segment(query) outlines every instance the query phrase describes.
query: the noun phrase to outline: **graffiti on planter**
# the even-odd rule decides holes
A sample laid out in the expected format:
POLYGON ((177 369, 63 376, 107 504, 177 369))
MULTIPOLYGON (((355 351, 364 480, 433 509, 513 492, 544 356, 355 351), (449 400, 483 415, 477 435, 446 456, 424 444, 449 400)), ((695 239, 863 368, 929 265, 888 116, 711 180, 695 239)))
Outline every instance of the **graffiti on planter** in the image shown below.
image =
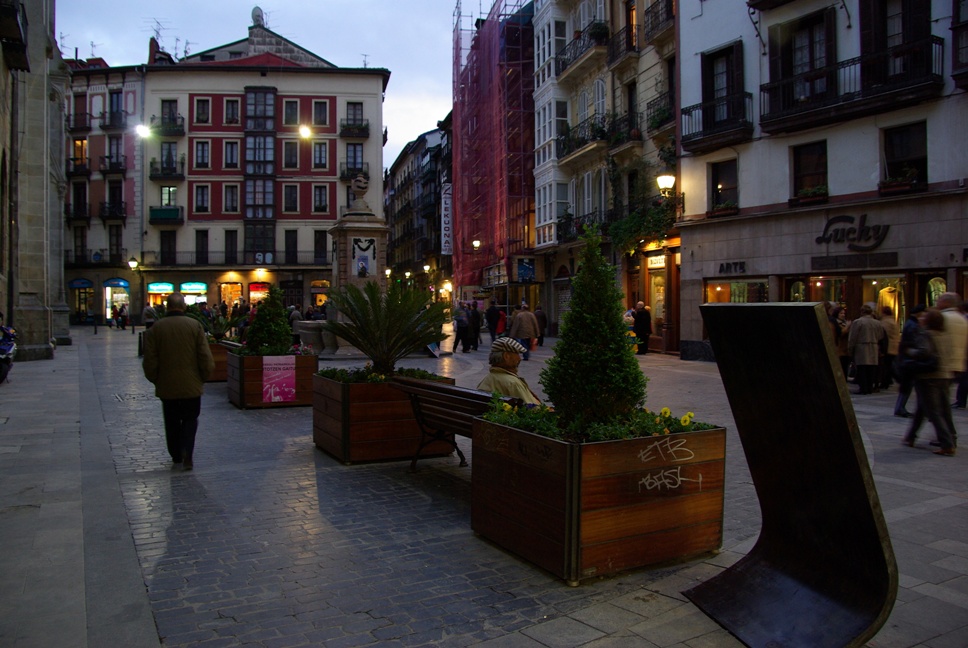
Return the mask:
POLYGON ((686 439, 677 439, 663 438, 643 448, 637 455, 642 463, 649 463, 656 460, 673 461, 686 461, 695 457, 695 453, 686 447, 686 439))
POLYGON ((697 478, 691 478, 683 477, 681 473, 681 467, 675 467, 661 470, 648 474, 641 478, 638 484, 639 494, 644 491, 661 490, 672 490, 680 488, 684 482, 697 482, 699 485, 699 492, 702 492, 702 474, 700 473, 697 478))

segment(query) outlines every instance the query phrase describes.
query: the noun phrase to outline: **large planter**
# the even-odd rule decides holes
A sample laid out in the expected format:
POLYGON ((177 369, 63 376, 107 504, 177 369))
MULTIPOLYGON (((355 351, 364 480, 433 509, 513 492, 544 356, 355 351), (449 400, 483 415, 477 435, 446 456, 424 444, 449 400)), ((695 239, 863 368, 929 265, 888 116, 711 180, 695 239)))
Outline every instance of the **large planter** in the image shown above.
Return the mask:
POLYGON ((718 550, 722 543, 725 449, 725 429, 720 429, 637 439, 579 444, 560 441, 477 419, 473 430, 472 529, 478 534, 576 586, 582 579, 604 576, 636 568, 680 561, 718 550))
MULTIPOLYGON (((421 430, 414 417, 410 397, 404 392, 386 383, 344 383, 314 374, 312 381, 313 395, 313 441, 316 446, 344 463, 412 459, 418 449, 421 438, 421 430)), ((423 449, 421 456, 443 456, 452 452, 453 448, 445 442, 436 442, 423 449)), ((453 378, 442 381, 454 385, 453 378)))
POLYGON ((276 356, 250 356, 227 353, 227 380, 228 394, 230 402, 241 409, 296 406, 307 406, 312 404, 312 377, 318 369, 318 357, 314 355, 276 356), (265 365, 274 361, 264 362, 265 358, 291 358, 294 364, 294 372, 280 370, 276 367, 269 366, 269 371, 265 371, 265 365), (281 382, 274 381, 273 377, 285 373, 281 382))
POLYGON ((227 379, 227 362, 228 348, 220 343, 209 343, 209 348, 214 360, 214 368, 206 382, 225 382, 227 379))

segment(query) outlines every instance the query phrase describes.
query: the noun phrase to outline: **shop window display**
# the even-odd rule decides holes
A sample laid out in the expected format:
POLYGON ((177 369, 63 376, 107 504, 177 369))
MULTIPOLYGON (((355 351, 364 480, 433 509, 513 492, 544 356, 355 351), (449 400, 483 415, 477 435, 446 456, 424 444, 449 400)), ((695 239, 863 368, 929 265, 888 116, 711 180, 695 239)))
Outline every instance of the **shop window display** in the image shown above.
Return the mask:
POLYGON ((906 319, 907 307, 905 299, 906 282, 903 277, 878 277, 864 276, 863 302, 876 304, 875 312, 880 314, 885 307, 890 307, 897 321, 902 322, 906 319))

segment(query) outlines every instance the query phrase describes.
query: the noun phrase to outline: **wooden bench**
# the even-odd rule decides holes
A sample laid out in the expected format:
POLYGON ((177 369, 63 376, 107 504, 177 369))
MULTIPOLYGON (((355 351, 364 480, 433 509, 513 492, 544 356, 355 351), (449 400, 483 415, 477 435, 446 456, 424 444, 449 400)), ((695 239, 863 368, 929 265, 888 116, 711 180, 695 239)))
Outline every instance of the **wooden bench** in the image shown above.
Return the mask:
MULTIPOLYGON (((410 397, 415 418, 421 430, 421 441, 411 463, 411 470, 415 470, 417 461, 424 448, 436 441, 443 441, 451 444, 459 457, 461 467, 468 466, 467 462, 455 439, 456 434, 471 438, 474 418, 483 415, 490 407, 493 396, 489 392, 427 380, 398 377, 391 384, 407 393, 410 397)), ((502 397, 502 401, 514 406, 522 404, 519 398, 502 397)))

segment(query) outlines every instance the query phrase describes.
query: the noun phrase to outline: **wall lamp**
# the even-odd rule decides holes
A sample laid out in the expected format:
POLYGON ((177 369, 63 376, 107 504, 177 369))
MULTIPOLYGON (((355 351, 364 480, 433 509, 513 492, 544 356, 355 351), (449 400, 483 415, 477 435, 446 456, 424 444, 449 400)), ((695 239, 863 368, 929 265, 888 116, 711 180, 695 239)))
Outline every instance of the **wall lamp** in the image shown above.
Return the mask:
POLYGON ((676 179, 674 175, 670 174, 662 174, 657 177, 656 181, 659 187, 660 193, 663 197, 667 197, 671 196, 676 179))
POLYGON ((471 243, 474 252, 478 252, 480 250, 481 246, 481 241, 477 239, 474 239, 471 243))

